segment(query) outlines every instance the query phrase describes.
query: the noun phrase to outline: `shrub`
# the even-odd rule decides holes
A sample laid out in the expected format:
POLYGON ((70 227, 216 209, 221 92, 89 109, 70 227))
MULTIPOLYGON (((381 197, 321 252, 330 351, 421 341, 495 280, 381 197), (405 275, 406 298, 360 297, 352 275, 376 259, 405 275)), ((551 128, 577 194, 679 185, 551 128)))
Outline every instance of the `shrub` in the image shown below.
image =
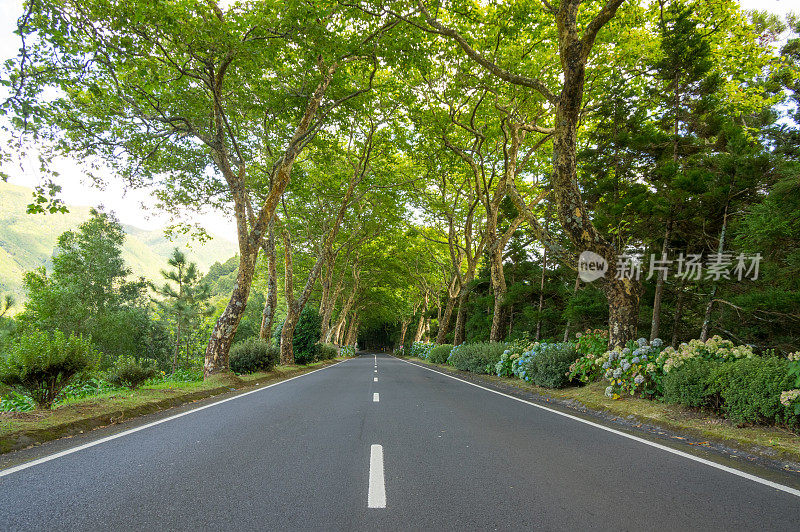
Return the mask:
POLYGON ((40 408, 49 408, 74 377, 94 367, 99 359, 99 354, 92 344, 90 340, 73 334, 68 337, 60 331, 55 331, 52 335, 38 330, 34 330, 20 337, 5 358, 0 361, 0 382, 30 396, 40 408))
POLYGON ((303 308, 294 331, 292 343, 296 364, 307 364, 313 361, 315 357, 315 347, 321 335, 321 327, 322 319, 317 310, 312 306, 307 306, 303 308))
POLYGON ((354 357, 356 353, 355 347, 353 346, 342 346, 339 351, 339 355, 345 357, 354 357))
POLYGON ((406 356, 406 352, 405 348, 402 345, 394 349, 393 355, 398 357, 402 357, 406 356))
POLYGON ((155 376, 157 372, 156 365, 156 361, 152 359, 128 357, 119 357, 114 363, 107 373, 106 378, 108 382, 114 385, 135 389, 145 381, 155 376))
POLYGON ((430 350, 427 357, 430 362, 438 364, 443 364, 447 363, 448 358, 453 347, 453 344, 440 344, 442 345, 437 345, 430 350))
POLYGON ((610 383, 605 392, 606 396, 617 399, 626 394, 632 395, 639 394, 644 397, 651 397, 662 394, 662 386, 664 351, 671 348, 664 348, 663 341, 657 337, 650 344, 644 337, 635 341, 631 341, 622 349, 617 348, 606 353, 599 358, 595 360, 595 365, 599 365, 604 372, 604 376, 610 383))
POLYGON ((690 407, 699 407, 708 405, 710 398, 713 394, 709 389, 709 378, 719 365, 717 361, 691 360, 663 376, 663 397, 666 402, 679 404, 690 407))
POLYGON ((498 376, 505 377, 509 377, 513 376, 513 364, 516 359, 519 358, 519 355, 513 354, 507 349, 502 354, 499 361, 496 363, 492 373, 498 376))
POLYGON ((315 359, 320 361, 333 359, 338 355, 338 351, 337 347, 332 344, 328 343, 319 343, 315 345, 315 359))
POLYGON ((500 359, 505 349, 505 344, 497 342, 478 342, 476 343, 469 343, 462 344, 453 348, 448 359, 448 363, 458 369, 464 371, 468 371, 476 373, 490 373, 500 359))
POLYGON ((793 410, 781 402, 781 395, 793 387, 793 380, 788 373, 788 361, 776 358, 746 358, 719 365, 709 377, 709 390, 713 393, 718 393, 722 400, 722 409, 727 416, 734 420, 742 422, 762 422, 797 423, 798 419, 793 410))
POLYGON ((513 370, 514 361, 523 356, 523 354, 531 350, 534 346, 538 345, 538 342, 531 341, 526 333, 521 337, 507 343, 505 351, 501 355, 500 359, 488 373, 497 375, 503 377, 514 377, 513 370))
POLYGON ((575 348, 579 356, 592 355, 598 357, 605 353, 608 349, 608 332, 600 329, 588 329, 583 333, 576 333, 575 348))
POLYGON ((565 386, 570 380, 569 373, 570 366, 575 360, 577 356, 574 346, 570 343, 537 343, 512 364, 513 373, 524 380, 540 386, 551 388, 557 388, 565 386))
POLYGON ((427 359, 429 353, 436 345, 432 343, 422 342, 414 342, 411 346, 409 353, 410 356, 420 358, 427 359))
POLYGON ((231 349, 229 362, 230 368, 234 373, 247 374, 260 371, 271 371, 279 361, 279 349, 273 346, 257 337, 252 337, 234 345, 231 349))
POLYGON ((716 335, 704 342, 694 339, 687 343, 682 343, 677 350, 667 347, 661 352, 656 361, 658 366, 662 367, 664 373, 668 373, 674 368, 679 367, 687 361, 694 359, 728 361, 744 358, 751 358, 755 356, 751 347, 743 345, 737 345, 716 335))

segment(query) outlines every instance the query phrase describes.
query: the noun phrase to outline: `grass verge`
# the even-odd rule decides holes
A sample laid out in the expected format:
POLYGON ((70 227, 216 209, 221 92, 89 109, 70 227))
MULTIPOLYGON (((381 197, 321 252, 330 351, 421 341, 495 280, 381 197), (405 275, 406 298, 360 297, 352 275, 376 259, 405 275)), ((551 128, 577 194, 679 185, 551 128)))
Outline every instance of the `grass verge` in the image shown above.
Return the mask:
POLYGON ((132 391, 112 392, 68 402, 48 411, 41 410, 19 413, 0 413, 0 454, 16 450, 109 425, 231 391, 251 389, 275 383, 326 366, 345 359, 339 358, 328 361, 317 362, 304 366, 278 366, 272 371, 239 376, 227 375, 209 378, 203 381, 184 383, 165 383, 132 391))
POLYGON ((686 435, 702 443, 706 440, 772 459, 782 459, 800 463, 800 435, 781 427, 761 425, 739 424, 712 414, 675 405, 634 397, 613 400, 604 395, 605 383, 598 382, 583 386, 572 386, 561 389, 549 389, 530 384, 520 379, 474 374, 457 370, 450 366, 434 364, 422 359, 408 358, 416 362, 441 369, 450 373, 459 374, 487 382, 516 388, 539 396, 545 401, 556 399, 564 406, 580 411, 587 410, 620 417, 629 422, 633 419, 640 423, 656 426, 668 431, 686 435))

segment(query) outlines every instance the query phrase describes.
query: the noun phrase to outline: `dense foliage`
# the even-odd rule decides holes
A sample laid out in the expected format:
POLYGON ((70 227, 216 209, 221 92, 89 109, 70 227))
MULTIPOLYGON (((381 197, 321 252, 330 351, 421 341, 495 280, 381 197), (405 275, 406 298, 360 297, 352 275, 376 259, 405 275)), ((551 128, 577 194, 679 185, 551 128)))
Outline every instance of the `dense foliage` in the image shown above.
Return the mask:
POLYGON ((266 342, 258 338, 253 337, 236 344, 232 347, 230 363, 232 372, 247 374, 257 372, 266 372, 272 370, 278 362, 279 354, 277 349, 266 342))
POLYGON ((106 379, 112 385, 135 389, 147 380, 156 376, 157 372, 156 360, 151 359, 147 359, 123 356, 118 358, 107 372, 106 379))
POLYGON ((91 369, 98 363, 98 353, 90 340, 74 334, 67 335, 57 330, 52 333, 36 330, 32 330, 18 339, 4 358, 0 359, 0 382, 30 396, 39 407, 50 408, 73 378, 91 369))

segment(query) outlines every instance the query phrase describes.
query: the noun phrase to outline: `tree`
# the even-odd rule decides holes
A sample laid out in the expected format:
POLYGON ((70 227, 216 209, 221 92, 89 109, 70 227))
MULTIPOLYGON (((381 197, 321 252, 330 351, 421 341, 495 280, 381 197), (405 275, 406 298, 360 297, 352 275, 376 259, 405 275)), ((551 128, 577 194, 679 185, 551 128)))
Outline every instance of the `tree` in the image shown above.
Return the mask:
MULTIPOLYGON (((153 286, 153 290, 164 299, 156 301, 157 305, 173 320, 175 333, 174 352, 172 363, 173 374, 178 366, 182 340, 186 337, 191 337, 193 331, 204 316, 209 316, 212 310, 208 302, 211 296, 210 287, 200 281, 200 275, 194 262, 187 262, 186 255, 176 247, 167 262, 173 269, 169 271, 161 270, 161 274, 167 282, 160 288, 153 286)), ((186 351, 188 359, 189 351, 187 347, 186 351)))
POLYGON ((25 274, 24 283, 28 298, 19 319, 22 325, 50 331, 59 330, 67 334, 74 332, 83 335, 91 335, 95 344, 105 355, 120 355, 143 350, 146 346, 150 327, 144 297, 146 283, 143 279, 129 280, 130 272, 121 256, 125 234, 119 221, 112 215, 92 208, 90 218, 74 231, 67 231, 59 236, 54 252, 52 273, 48 275, 43 268, 25 274))
MULTIPOLYGON (((584 91, 587 63, 600 30, 613 19, 624 0, 609 0, 598 10, 580 12, 580 0, 563 0, 557 4, 544 3, 543 11, 532 10, 533 15, 543 22, 548 18, 555 23, 556 35, 545 36, 557 55, 562 80, 554 82, 515 73, 495 62, 472 45, 462 32, 439 21, 444 11, 439 10, 437 19, 420 0, 418 5, 422 20, 413 20, 401 14, 394 14, 418 27, 455 42, 467 56, 488 72, 507 83, 524 87, 546 101, 551 112, 552 128, 541 128, 541 133, 552 136, 554 153, 551 183, 557 212, 563 229, 577 248, 593 252, 603 257, 609 266, 604 285, 610 308, 609 324, 611 345, 621 345, 635 336, 641 286, 637 280, 617 276, 617 250, 595 228, 582 197, 577 175, 577 135, 584 108, 584 91), (579 31, 579 17, 584 28, 579 31)), ((558 250, 560 259, 575 263, 571 255, 554 246, 552 237, 542 227, 512 183, 508 190, 517 207, 541 239, 558 250)), ((448 19, 461 20, 457 11, 447 10, 448 19)), ((483 13, 474 12, 474 16, 481 17, 483 13)), ((486 44, 485 40, 477 44, 486 44)))
POLYGON ((214 1, 190 0, 170 3, 51 0, 28 3, 19 27, 25 45, 8 74, 14 95, 4 106, 13 116, 14 126, 40 141, 49 141, 47 154, 65 154, 104 163, 137 187, 164 179, 159 195, 163 207, 176 210, 212 205, 231 213, 236 220, 240 258, 237 281, 226 308, 215 325, 206 350, 205 375, 227 371, 228 352, 250 291, 256 260, 276 208, 290 178, 293 164, 335 110, 369 91, 378 64, 373 53, 375 41, 396 24, 384 24, 338 2, 266 1, 235 4, 223 10, 214 1), (360 18, 359 35, 352 35, 353 22, 360 18))

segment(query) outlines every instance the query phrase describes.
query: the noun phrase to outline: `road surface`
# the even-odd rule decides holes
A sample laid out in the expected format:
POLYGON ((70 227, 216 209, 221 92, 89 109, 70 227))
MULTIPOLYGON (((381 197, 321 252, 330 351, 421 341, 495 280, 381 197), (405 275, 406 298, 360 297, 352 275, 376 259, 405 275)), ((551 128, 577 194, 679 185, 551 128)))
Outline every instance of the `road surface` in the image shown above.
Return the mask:
POLYGON ((0 527, 4 530, 102 529, 257 530, 291 529, 348 530, 440 529, 444 530, 723 529, 799 530, 800 524, 800 493, 687 458, 681 455, 461 381, 386 355, 362 356, 131 432, 118 432, 113 438, 51 459, 0 471, 0 527))

